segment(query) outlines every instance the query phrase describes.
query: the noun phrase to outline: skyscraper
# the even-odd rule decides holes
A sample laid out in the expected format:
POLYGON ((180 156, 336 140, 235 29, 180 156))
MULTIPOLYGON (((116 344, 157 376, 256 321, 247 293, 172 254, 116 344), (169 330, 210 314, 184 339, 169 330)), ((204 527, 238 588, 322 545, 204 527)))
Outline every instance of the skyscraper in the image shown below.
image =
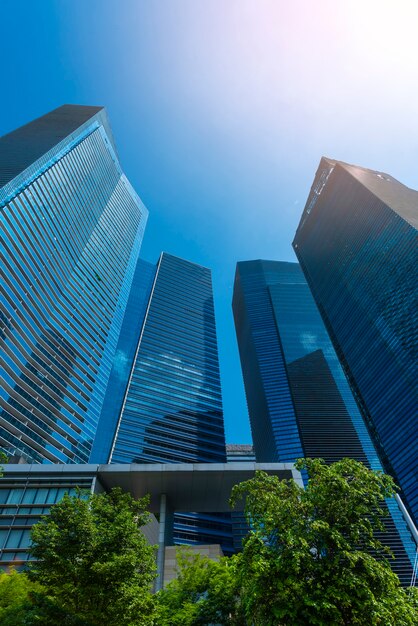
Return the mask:
POLYGON ((121 170, 106 114, 102 107, 66 105, 0 138, 0 187, 3 285, 1 311, 0 446, 8 452, 38 462, 80 463, 88 461, 96 432, 147 217, 147 211, 121 170))
MULTIPOLYGON (((122 380, 126 388, 124 396, 119 397, 116 392, 111 391, 105 419, 101 423, 92 456, 93 462, 132 463, 226 462, 223 415, 212 287, 211 270, 163 252, 157 265, 145 264, 135 278, 121 334, 121 342, 128 346, 136 345, 136 353, 129 352, 119 344, 116 365, 113 369, 109 389, 117 389, 122 380), (128 378, 127 369, 121 373, 120 361, 124 363, 130 362, 128 378)), ((176 514, 174 530, 177 543, 220 543, 227 551, 232 545, 229 516, 192 514, 185 515, 176 514)))
POLYGON ((258 462, 292 462, 303 454, 292 398, 288 383, 284 360, 268 287, 279 280, 281 276, 292 277, 293 282, 306 283, 297 264, 279 264, 273 261, 249 261, 237 263, 233 299, 233 312, 240 356, 255 453, 258 462))
POLYGON ((418 239, 418 192, 406 187, 387 174, 322 158, 299 225, 293 245, 333 343, 386 468, 394 477, 402 490, 405 501, 417 522, 418 518, 418 239))
MULTIPOLYGON (((5 251, 5 279, 4 302, 1 311, 2 370, 0 417, 0 445, 13 457, 37 462, 100 463, 226 461, 217 346, 210 270, 163 253, 156 267, 137 258, 148 213, 121 171, 107 118, 103 108, 66 105, 0 139, 0 195, 5 251)), ((191 540, 232 546, 229 516, 190 513, 176 515, 176 536, 179 543, 191 540)))
POLYGON ((121 413, 113 446, 108 461, 113 462, 225 462, 226 456, 216 331, 210 270, 163 252, 155 270, 152 288, 132 370, 121 413))
MULTIPOLYGON (((266 461, 274 452, 278 461, 293 461, 298 457, 323 458, 328 464, 345 457, 353 458, 376 470, 382 469, 377 453, 302 272, 299 264, 271 261, 238 262, 234 293, 234 313, 246 392, 257 461, 266 461)), ((392 565, 404 584, 410 584, 415 547, 396 501, 387 501, 390 514, 386 523, 388 531, 382 538, 394 551, 397 559, 392 565)))

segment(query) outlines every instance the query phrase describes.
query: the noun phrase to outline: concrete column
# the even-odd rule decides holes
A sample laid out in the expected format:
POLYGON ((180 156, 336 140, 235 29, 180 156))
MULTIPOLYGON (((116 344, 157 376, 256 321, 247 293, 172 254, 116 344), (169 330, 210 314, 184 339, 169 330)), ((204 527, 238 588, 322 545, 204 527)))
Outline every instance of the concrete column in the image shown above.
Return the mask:
POLYGON ((161 494, 160 497, 159 522, 158 547, 157 560, 157 568, 156 591, 162 589, 164 578, 164 571, 165 549, 166 545, 171 545, 173 538, 173 514, 167 502, 166 494, 161 494))

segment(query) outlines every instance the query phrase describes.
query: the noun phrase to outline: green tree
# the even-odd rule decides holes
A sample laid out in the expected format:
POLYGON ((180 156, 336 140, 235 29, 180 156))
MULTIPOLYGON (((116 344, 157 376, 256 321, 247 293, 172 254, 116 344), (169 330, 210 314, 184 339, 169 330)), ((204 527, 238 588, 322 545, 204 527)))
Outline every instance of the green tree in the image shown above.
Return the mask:
POLYGON ((242 626, 246 624, 243 617, 239 599, 236 571, 236 558, 221 558, 218 562, 186 550, 179 550, 177 555, 178 571, 178 577, 157 594, 157 626, 204 626, 212 624, 223 626, 242 626))
POLYGON ((305 490, 292 481, 281 481, 260 471, 254 478, 234 487, 231 499, 232 505, 244 498, 246 515, 252 529, 245 542, 238 572, 242 603, 249 622, 257 626, 303 625, 411 626, 418 623, 417 607, 400 586, 398 577, 392 572, 382 544, 376 539, 375 530, 383 529, 381 501, 394 495, 395 487, 391 478, 381 473, 369 470, 362 464, 347 458, 328 466, 321 460, 305 459, 295 463, 298 470, 306 469, 310 478, 305 490))
POLYGON ((30 610, 31 602, 31 594, 41 591, 41 587, 36 583, 30 581, 25 573, 18 573, 15 569, 10 572, 0 572, 0 622, 1 626, 18 626, 25 624, 25 620, 30 610))
POLYGON ((58 624, 76 626, 147 626, 153 624, 154 602, 151 589, 155 574, 155 548, 149 545, 139 528, 148 522, 149 515, 146 511, 149 499, 135 500, 128 494, 114 488, 110 493, 95 495, 66 496, 33 528, 31 553, 37 560, 31 568, 29 574, 30 579, 41 584, 44 590, 34 596, 34 607, 29 622, 46 626, 58 624))

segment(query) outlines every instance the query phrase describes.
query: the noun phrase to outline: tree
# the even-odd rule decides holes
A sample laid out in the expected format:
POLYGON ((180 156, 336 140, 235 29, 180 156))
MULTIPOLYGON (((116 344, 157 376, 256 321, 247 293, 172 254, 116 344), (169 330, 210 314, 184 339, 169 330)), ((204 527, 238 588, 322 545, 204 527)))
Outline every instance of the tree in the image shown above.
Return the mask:
POLYGON ((94 495, 65 496, 60 502, 51 508, 50 514, 33 527, 31 553, 37 560, 29 572, 30 579, 43 585, 43 591, 34 596, 34 608, 30 622, 46 626, 59 624, 75 626, 145 626, 153 624, 154 604, 151 588, 155 575, 155 548, 149 544, 138 528, 148 522, 149 515, 146 511, 148 499, 135 500, 118 488, 109 493, 94 495))
POLYGON ((398 578, 391 570, 385 549, 375 536, 375 530, 383 530, 381 501, 394 495, 395 487, 391 478, 379 472, 372 472, 360 463, 347 458, 328 466, 320 459, 297 460, 296 466, 298 470, 306 469, 310 478, 305 490, 293 481, 283 481, 259 471, 254 478, 234 487, 231 499, 232 506, 244 497, 246 515, 252 530, 245 541, 238 572, 242 603, 249 622, 257 626, 269 626, 310 624, 314 625, 403 626, 418 624, 417 607, 400 586, 398 578))
POLYGON ((180 549, 177 556, 178 570, 178 577, 157 594, 157 626, 205 626, 211 624, 226 626, 246 626, 239 600, 236 570, 236 558, 221 558, 218 562, 197 554, 193 554, 189 551, 180 549))
POLYGON ((38 592, 42 589, 38 584, 30 581, 25 573, 18 573, 15 569, 10 572, 0 572, 0 624, 3 626, 19 626, 25 623, 25 619, 30 608, 31 601, 30 600, 31 593, 38 592))

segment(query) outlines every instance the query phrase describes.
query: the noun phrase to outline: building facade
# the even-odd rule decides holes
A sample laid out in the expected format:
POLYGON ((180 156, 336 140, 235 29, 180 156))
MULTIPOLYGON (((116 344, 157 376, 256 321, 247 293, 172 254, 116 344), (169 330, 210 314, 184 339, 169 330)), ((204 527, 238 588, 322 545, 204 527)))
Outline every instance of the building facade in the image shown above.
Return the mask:
MULTIPOLYGON (((236 511, 232 511, 231 514, 232 532, 233 542, 235 552, 241 551, 243 546, 243 541, 249 531, 249 527, 244 512, 236 511)), ((226 444, 227 462, 230 463, 255 463, 256 459, 253 446, 248 444, 226 444)))
POLYGON ((82 463, 88 461, 96 432, 147 217, 147 211, 121 170, 106 114, 102 107, 65 105, 0 139, 0 193, 2 264, 0 403, 0 446, 8 455, 42 463, 82 463))
POLYGON ((116 463, 149 462, 226 462, 223 416, 213 295, 210 270, 163 252, 155 269, 146 312, 142 326, 127 390, 122 404, 112 448, 109 453, 109 462, 116 463))
POLYGON ((116 350, 108 383, 96 434, 89 462, 96 463, 108 463, 111 457, 111 452, 121 411, 131 372, 149 300, 151 290, 155 276, 156 266, 139 258, 135 271, 116 350))
POLYGON ((416 522, 418 518, 418 239, 418 192, 407 188, 389 175, 323 158, 319 167, 293 243, 298 258, 341 362, 387 471, 392 474, 402 490, 402 496, 416 522))
MULTIPOLYGON (((210 270, 163 253, 157 266, 138 259, 147 212, 122 172, 105 111, 100 107, 83 107, 66 105, 0 139, 0 195, 5 266, 1 321, 0 445, 12 460, 42 463, 225 462, 226 457, 218 357, 210 270)), ((232 545, 229 514, 176 514, 175 526, 177 542, 221 543, 227 552, 232 545)))
MULTIPOLYGON (((84 497, 80 490, 97 494, 107 492, 116 487, 138 499, 146 495, 150 497, 149 509, 151 516, 149 523, 141 529, 150 543, 158 546, 159 589, 161 585, 164 565, 164 547, 171 545, 173 517, 160 515, 164 501, 169 501, 173 511, 196 507, 203 511, 215 510, 219 515, 229 511, 229 497, 234 485, 254 477, 255 471, 262 470, 283 480, 292 479, 301 486, 301 475, 291 464, 248 464, 235 466, 222 463, 196 464, 137 464, 108 465, 86 464, 21 464, 6 464, 0 483, 0 569, 25 565, 32 558, 29 552, 31 528, 67 493, 73 496, 84 497), (154 516, 159 515, 158 524, 154 516)), ((236 507, 239 511, 243 503, 237 503, 236 507)), ((212 544, 211 552, 217 551, 212 544)), ((207 552, 208 546, 202 552, 207 552)))
MULTIPOLYGON (((184 463, 211 462, 222 463, 226 461, 224 426, 211 275, 208 269, 163 252, 156 266, 141 261, 142 267, 135 277, 130 301, 126 313, 109 386, 107 408, 102 417, 92 456, 92 461, 103 463, 184 463)), ((176 513, 174 527, 176 543, 220 543, 225 553, 232 551, 231 525, 229 514, 176 513)))
MULTIPOLYGON (((265 439, 266 424, 275 445, 277 458, 292 461, 299 457, 322 458, 329 464, 345 457, 354 458, 374 470, 381 470, 382 466, 377 453, 304 276, 298 264, 272 261, 250 261, 238 263, 234 293, 234 314, 257 462, 271 453, 271 442, 265 439)), ((390 499, 387 504, 390 514, 386 521, 387 532, 380 538, 391 547, 397 558, 391 565, 405 585, 410 583, 415 552, 415 545, 396 502, 390 499)))
POLYGON ((250 261, 237 263, 233 297, 233 310, 239 350, 255 454, 258 462, 291 462, 304 455, 301 443, 291 394, 286 373, 285 364, 269 292, 269 285, 279 280, 281 275, 285 277, 293 276, 293 281, 304 284, 305 280, 296 264, 280 265, 272 261, 250 261), (280 273, 280 267, 285 270, 280 273))

